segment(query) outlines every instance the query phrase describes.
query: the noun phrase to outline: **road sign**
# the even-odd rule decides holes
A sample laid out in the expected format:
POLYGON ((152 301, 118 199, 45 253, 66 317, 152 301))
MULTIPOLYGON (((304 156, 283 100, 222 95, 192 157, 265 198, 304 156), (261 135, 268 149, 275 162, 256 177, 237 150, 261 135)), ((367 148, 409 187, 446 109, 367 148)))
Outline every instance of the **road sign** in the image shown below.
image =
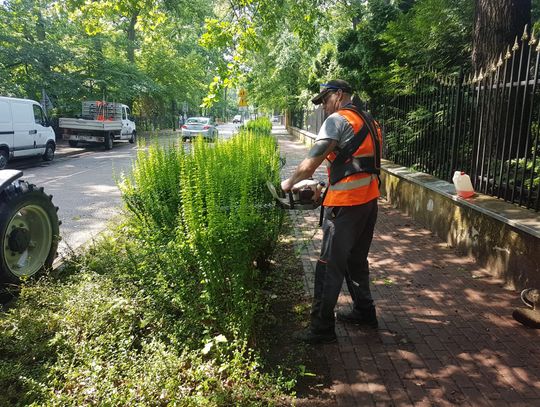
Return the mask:
POLYGON ((247 102, 246 98, 247 94, 245 89, 243 88, 242 87, 239 91, 238 95, 239 97, 239 101, 238 103, 239 107, 245 107, 247 106, 247 102))

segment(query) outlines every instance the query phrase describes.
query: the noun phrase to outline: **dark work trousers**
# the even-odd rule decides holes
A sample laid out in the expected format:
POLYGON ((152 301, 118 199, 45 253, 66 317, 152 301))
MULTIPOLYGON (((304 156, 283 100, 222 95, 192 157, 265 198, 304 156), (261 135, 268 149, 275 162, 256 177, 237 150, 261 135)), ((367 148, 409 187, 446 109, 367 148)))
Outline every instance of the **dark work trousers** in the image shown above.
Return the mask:
POLYGON ((374 306, 369 285, 369 264, 367 258, 372 239, 378 211, 377 198, 362 205, 324 208, 324 217, 322 225, 323 237, 321 255, 316 267, 315 276, 314 298, 311 313, 311 331, 318 332, 333 330, 335 325, 334 311, 344 278, 352 298, 355 310, 360 311, 374 306))

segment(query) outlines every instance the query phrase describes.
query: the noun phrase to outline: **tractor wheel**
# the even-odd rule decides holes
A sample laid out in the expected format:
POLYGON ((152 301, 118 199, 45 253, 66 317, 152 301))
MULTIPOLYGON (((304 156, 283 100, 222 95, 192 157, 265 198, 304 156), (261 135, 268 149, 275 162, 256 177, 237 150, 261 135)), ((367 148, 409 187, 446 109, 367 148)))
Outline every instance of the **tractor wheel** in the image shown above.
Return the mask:
POLYGON ((105 150, 110 150, 113 148, 114 140, 114 135, 111 133, 106 133, 105 138, 104 145, 105 143, 105 150))
POLYGON ((70 147, 77 147, 78 145, 78 141, 76 140, 69 140, 68 142, 70 147))
POLYGON ((23 279, 34 275, 40 271, 51 268, 53 261, 56 256, 59 239, 59 223, 57 213, 58 208, 52 204, 52 195, 45 195, 43 188, 39 188, 22 180, 18 180, 9 185, 0 195, 0 282, 17 284, 23 279))
POLYGON ((133 143, 131 144, 135 143, 136 139, 136 131, 133 131, 130 140, 129 138, 129 143, 133 143))

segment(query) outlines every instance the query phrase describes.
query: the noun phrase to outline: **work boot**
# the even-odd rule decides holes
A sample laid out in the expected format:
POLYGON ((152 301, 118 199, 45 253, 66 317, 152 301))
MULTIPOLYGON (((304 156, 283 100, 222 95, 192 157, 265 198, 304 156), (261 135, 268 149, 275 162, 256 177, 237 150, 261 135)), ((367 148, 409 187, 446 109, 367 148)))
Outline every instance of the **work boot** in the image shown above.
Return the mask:
POLYGON ((327 344, 332 343, 337 341, 337 339, 334 329, 328 331, 320 332, 314 332, 308 327, 307 329, 295 335, 295 338, 298 340, 308 344, 327 344))
POLYGON ((337 315, 338 320, 343 322, 352 324, 357 325, 361 327, 366 327, 375 329, 378 328, 378 323, 376 315, 376 311, 375 307, 371 307, 364 310, 353 310, 349 312, 338 312, 337 315))

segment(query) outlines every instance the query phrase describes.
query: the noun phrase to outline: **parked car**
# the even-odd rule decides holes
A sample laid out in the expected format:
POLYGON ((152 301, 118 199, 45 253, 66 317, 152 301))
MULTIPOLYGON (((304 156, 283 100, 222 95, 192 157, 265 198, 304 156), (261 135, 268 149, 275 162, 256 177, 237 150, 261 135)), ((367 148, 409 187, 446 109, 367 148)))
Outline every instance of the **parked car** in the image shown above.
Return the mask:
POLYGON ((41 156, 45 161, 49 161, 53 160, 56 147, 55 137, 55 133, 43 111, 41 106, 38 102, 31 100, 6 97, 0 97, 0 169, 4 169, 10 159, 16 158, 34 156, 41 156))
POLYGON ((242 123, 242 119, 241 115, 235 115, 233 118, 232 122, 235 124, 238 123, 242 123))
POLYGON ((215 122, 211 118, 205 117, 189 117, 186 121, 182 128, 182 139, 186 141, 201 135, 208 141, 215 141, 218 136, 218 131, 215 122))

